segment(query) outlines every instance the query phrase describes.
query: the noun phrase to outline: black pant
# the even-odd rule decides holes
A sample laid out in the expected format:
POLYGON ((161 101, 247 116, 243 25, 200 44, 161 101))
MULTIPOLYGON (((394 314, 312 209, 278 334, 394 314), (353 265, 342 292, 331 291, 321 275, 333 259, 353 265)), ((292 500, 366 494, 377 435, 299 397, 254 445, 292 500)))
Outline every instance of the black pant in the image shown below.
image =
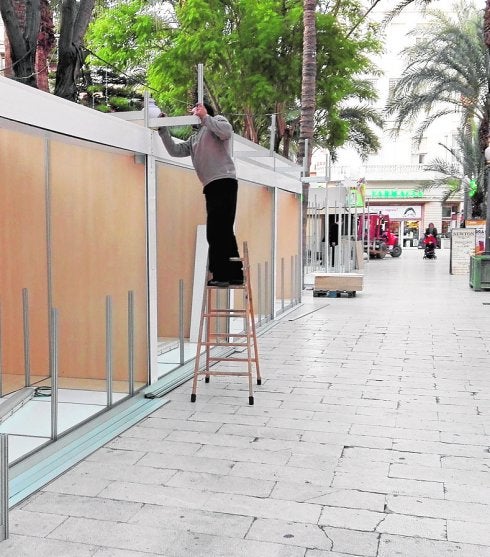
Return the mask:
POLYGON ((209 249, 209 269, 213 274, 213 280, 243 280, 242 262, 229 262, 230 257, 238 257, 239 253, 236 239, 233 228, 236 212, 238 184, 236 179, 225 178, 211 182, 204 187, 207 215, 207 225, 206 232, 209 249))

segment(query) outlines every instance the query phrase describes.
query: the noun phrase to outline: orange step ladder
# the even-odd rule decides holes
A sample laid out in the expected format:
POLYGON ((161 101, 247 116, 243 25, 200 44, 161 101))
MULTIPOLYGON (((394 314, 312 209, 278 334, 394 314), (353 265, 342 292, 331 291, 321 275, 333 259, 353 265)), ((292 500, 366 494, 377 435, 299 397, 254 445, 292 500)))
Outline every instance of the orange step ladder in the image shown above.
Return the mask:
POLYGON ((197 384, 199 376, 204 375, 206 384, 210 381, 210 376, 248 376, 249 398, 249 404, 254 405, 253 378, 255 372, 257 384, 261 386, 261 380, 254 313, 250 277, 250 271, 247 242, 243 243, 243 258, 233 258, 233 261, 242 261, 244 280, 243 285, 231 285, 227 287, 208 286, 206 280, 204 289, 202 309, 198 337, 197 349, 192 386, 191 402, 195 402, 197 397, 197 384), (220 362, 238 363, 246 364, 246 370, 232 369, 220 369, 220 362), (243 330, 239 332, 231 332, 231 319, 243 320, 243 330), (203 356, 205 360, 204 367, 200 364, 203 356), (237 304, 241 296, 242 304, 237 304))

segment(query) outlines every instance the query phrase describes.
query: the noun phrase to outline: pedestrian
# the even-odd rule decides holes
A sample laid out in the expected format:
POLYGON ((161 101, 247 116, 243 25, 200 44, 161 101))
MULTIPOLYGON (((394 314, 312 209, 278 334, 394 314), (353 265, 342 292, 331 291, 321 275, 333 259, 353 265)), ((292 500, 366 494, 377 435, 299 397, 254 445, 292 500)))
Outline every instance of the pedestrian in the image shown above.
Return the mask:
POLYGON ((179 143, 174 140, 167 127, 159 127, 158 132, 169 154, 176 157, 191 156, 195 171, 202 184, 205 198, 207 216, 206 227, 206 235, 209 248, 209 270, 213 276, 208 282, 209 286, 224 287, 243 284, 243 270, 241 261, 232 260, 240 257, 234 229, 237 202, 238 184, 235 167, 231 154, 231 145, 233 134, 232 126, 224 116, 216 115, 212 106, 205 102, 196 104, 191 113, 198 117, 201 123, 188 140, 179 143))
POLYGON ((437 230, 432 222, 431 222, 425 232, 426 237, 430 235, 435 236, 433 237, 437 239, 437 230))

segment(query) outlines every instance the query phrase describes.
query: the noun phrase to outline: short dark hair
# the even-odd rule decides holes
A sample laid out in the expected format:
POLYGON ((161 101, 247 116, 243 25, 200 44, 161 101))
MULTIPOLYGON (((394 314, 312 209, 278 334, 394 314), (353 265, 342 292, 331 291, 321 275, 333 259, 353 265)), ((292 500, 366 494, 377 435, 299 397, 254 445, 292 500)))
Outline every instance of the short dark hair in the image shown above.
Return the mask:
POLYGON ((203 106, 205 107, 208 114, 213 117, 214 115, 215 117, 215 112, 213 107, 207 102, 203 102, 203 106))

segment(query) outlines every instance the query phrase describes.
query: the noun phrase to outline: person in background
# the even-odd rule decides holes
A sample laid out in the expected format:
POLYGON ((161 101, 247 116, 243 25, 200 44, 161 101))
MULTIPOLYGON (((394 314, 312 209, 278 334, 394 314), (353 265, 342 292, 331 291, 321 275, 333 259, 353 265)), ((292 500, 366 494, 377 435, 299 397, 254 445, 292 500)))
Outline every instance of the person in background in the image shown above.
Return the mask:
POLYGON ((159 127, 158 132, 169 155, 177 157, 191 157, 196 173, 203 187, 207 212, 206 233, 209 250, 209 269, 213 276, 208 282, 208 286, 224 287, 243 284, 243 272, 242 263, 233 259, 239 258, 239 252, 234 230, 237 203, 238 185, 235 166, 231 155, 232 127, 228 120, 222 115, 215 115, 213 107, 206 103, 194 105, 192 113, 200 119, 201 124, 188 140, 180 143, 175 142, 167 127, 159 127))
POLYGON ((437 240, 437 230, 434 225, 433 223, 429 223, 429 225, 425 232, 425 234, 426 236, 431 235, 435 237, 437 240))

